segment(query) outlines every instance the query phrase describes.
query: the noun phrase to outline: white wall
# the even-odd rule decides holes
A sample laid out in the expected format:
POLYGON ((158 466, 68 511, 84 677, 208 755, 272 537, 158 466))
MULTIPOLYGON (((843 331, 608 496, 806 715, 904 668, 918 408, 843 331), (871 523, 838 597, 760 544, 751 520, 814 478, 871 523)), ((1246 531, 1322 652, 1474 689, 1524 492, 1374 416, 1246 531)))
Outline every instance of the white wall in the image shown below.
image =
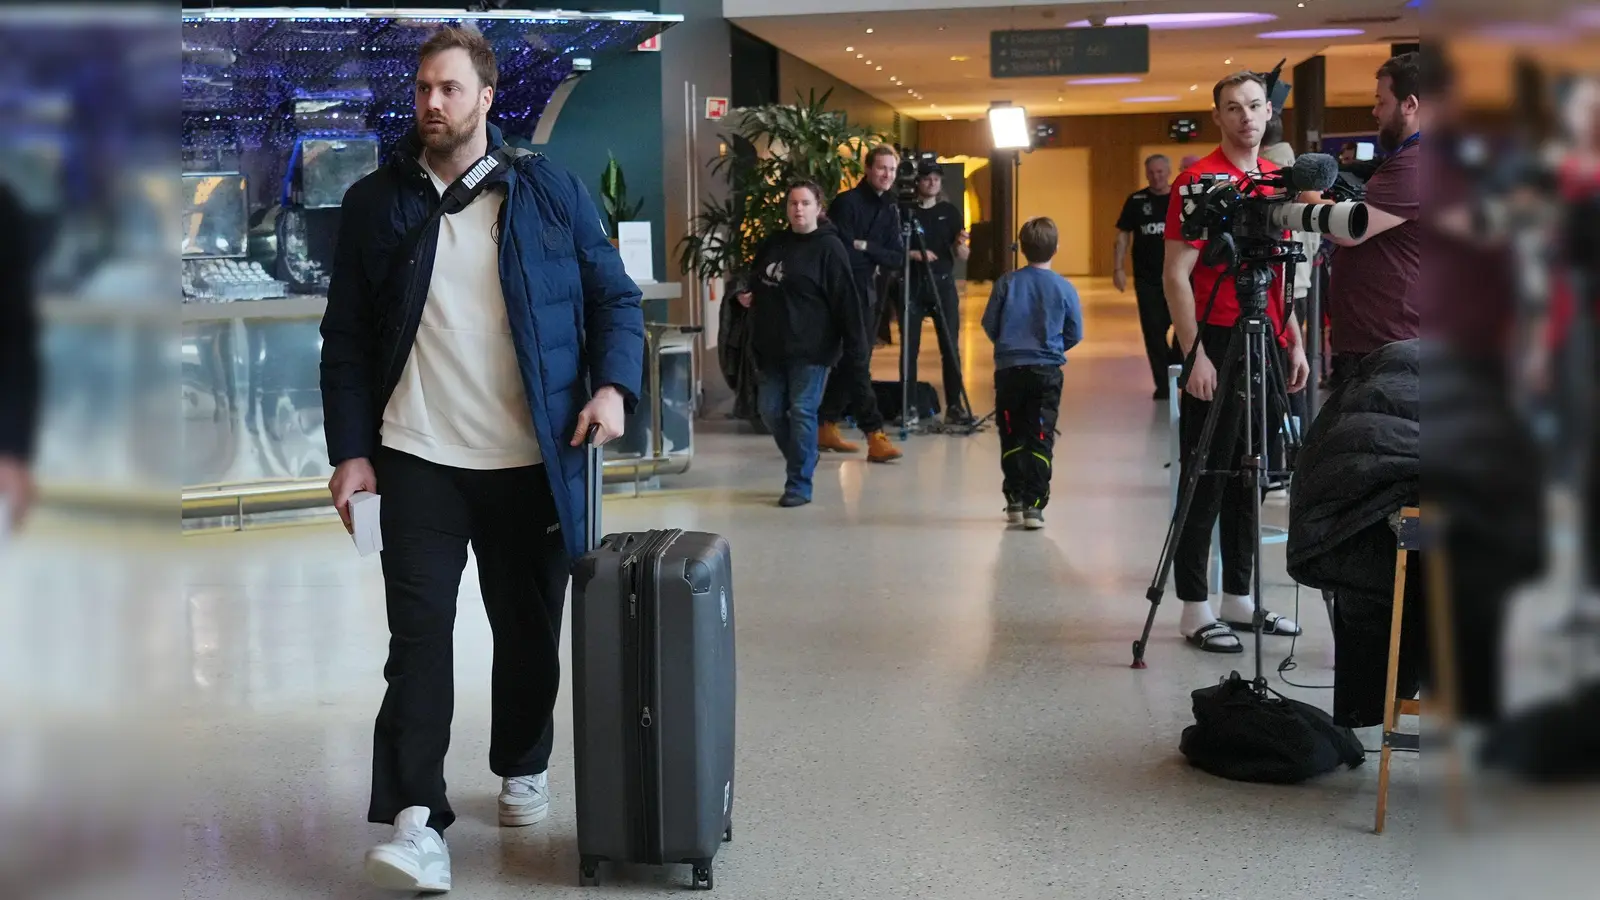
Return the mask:
MULTIPOLYGON (((1054 270, 1065 275, 1088 275, 1091 271, 1092 218, 1090 168, 1090 150, 1086 148, 1043 149, 1023 154, 1018 181, 1018 227, 1028 219, 1037 216, 1048 216, 1055 221, 1060 232, 1059 250, 1053 265, 1054 270)), ((1024 264, 1019 254, 1018 265, 1024 264)))

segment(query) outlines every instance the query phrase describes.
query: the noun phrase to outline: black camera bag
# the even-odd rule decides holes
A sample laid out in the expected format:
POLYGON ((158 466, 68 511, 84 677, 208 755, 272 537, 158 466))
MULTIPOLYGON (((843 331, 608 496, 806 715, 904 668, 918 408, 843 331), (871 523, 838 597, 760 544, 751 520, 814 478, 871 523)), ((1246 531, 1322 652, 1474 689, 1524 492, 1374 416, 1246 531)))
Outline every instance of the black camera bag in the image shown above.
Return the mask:
POLYGON ((1365 752, 1352 730, 1335 724, 1330 714, 1316 707, 1275 693, 1263 696, 1236 672, 1218 684, 1192 692, 1195 724, 1184 729, 1179 748, 1193 766, 1215 775, 1237 781, 1283 784, 1299 783, 1337 768, 1341 764, 1354 768, 1365 762, 1365 752))

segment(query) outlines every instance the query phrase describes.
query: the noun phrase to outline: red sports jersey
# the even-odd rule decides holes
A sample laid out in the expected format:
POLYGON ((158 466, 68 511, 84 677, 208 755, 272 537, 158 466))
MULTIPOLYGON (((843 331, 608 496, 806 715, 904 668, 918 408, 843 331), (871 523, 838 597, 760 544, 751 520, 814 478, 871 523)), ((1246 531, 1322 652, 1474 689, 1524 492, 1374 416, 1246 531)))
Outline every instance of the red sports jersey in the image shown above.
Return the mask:
MULTIPOLYGON (((1209 267, 1197 261, 1191 277, 1196 304, 1196 317, 1207 316, 1202 323, 1226 327, 1234 325, 1239 315, 1239 305, 1233 278, 1220 267, 1209 267), (1210 302, 1214 287, 1217 291, 1214 303, 1210 302), (1210 314, 1205 316, 1209 302, 1210 314)), ((1245 180, 1247 174, 1234 165, 1219 148, 1182 172, 1174 182, 1173 201, 1169 206, 1165 232, 1169 240, 1182 240, 1181 223, 1186 213, 1185 185, 1197 184, 1200 174, 1225 174, 1237 182, 1245 180)), ((1281 265, 1276 265, 1269 292, 1267 311, 1281 346, 1288 346, 1285 323, 1284 288, 1281 265)), ((1262 157, 1258 162, 1258 171, 1249 175, 1262 176, 1278 172, 1279 166, 1262 157)), ((1276 189, 1259 186, 1254 192, 1254 196, 1270 196, 1276 189)), ((1206 241, 1199 240, 1185 242, 1198 249, 1203 249, 1206 241)), ((1290 237, 1287 230, 1282 237, 1290 237)))

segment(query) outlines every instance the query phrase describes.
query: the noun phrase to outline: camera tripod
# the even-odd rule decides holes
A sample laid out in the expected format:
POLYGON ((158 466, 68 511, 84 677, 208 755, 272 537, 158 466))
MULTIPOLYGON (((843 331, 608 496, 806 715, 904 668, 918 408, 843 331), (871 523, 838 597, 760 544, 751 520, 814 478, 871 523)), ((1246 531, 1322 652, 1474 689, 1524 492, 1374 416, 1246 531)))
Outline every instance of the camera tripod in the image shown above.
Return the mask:
MULTIPOLYGON (((952 323, 946 320, 937 283, 927 261, 915 268, 910 255, 911 250, 921 250, 926 257, 928 250, 924 236, 916 221, 912 208, 905 204, 898 204, 897 209, 903 245, 906 251, 900 275, 901 351, 900 375, 902 394, 900 425, 900 439, 905 441, 910 433, 911 393, 917 373, 912 371, 908 344, 911 325, 912 271, 917 268, 921 273, 935 322, 935 329, 942 360, 950 361, 959 360, 952 323)), ((993 414, 973 419, 973 409, 957 362, 952 365, 956 375, 956 396, 946 398, 946 410, 957 405, 967 414, 968 422, 958 425, 947 423, 942 430, 948 433, 970 435, 979 431, 993 414)))
MULTIPOLYGON (((1146 669, 1144 657, 1156 616, 1201 477, 1218 475, 1243 482, 1250 489, 1247 526, 1253 536, 1251 557, 1257 688, 1265 688, 1261 640, 1266 615, 1262 589, 1261 540, 1261 500, 1271 477, 1287 475, 1289 467, 1271 471, 1270 451, 1274 434, 1270 400, 1275 401, 1281 417, 1290 407, 1287 387, 1272 322, 1266 313, 1268 289, 1273 279, 1272 264, 1283 261, 1283 255, 1242 260, 1232 272, 1241 311, 1229 337, 1227 348, 1217 369, 1216 388, 1197 443, 1184 462, 1183 484, 1147 597, 1151 605, 1141 636, 1134 643, 1132 669, 1146 669), (1224 469, 1207 469, 1225 405, 1244 403, 1242 452, 1237 464, 1228 460, 1224 469)), ((1284 438, 1285 461, 1299 444, 1298 428, 1289 427, 1284 438)), ((1203 350, 1198 332, 1186 367, 1191 373, 1196 355, 1203 350)))

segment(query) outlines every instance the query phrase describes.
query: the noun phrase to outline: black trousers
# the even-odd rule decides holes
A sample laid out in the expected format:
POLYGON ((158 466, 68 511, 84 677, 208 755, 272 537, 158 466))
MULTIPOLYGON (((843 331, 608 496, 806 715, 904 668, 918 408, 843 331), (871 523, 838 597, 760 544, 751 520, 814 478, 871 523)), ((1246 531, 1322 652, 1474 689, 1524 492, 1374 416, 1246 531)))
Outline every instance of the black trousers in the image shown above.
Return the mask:
POLYGON ((1060 367, 1039 365, 1010 367, 998 370, 995 375, 996 397, 996 416, 999 426, 1002 453, 1003 489, 1007 503, 1042 509, 1048 504, 1053 463, 1053 450, 1064 376, 1060 367))
POLYGON ((924 320, 933 316, 941 356, 944 395, 946 408, 965 407, 969 405, 962 393, 959 352, 955 332, 959 324, 959 298, 953 274, 933 272, 931 287, 928 276, 916 270, 925 264, 913 263, 913 291, 907 332, 902 338, 902 368, 914 382, 917 378, 917 367, 924 320), (937 304, 942 317, 934 315, 933 304, 937 304))
POLYGON ((382 559, 391 640, 384 672, 388 687, 375 724, 370 822, 390 824, 403 808, 428 806, 431 827, 443 831, 455 818, 446 795, 444 769, 453 712, 453 633, 459 588, 469 542, 476 556, 483 597, 493 636, 490 769, 502 778, 544 773, 554 743, 552 716, 560 683, 559 638, 570 566, 544 466, 487 471, 449 468, 383 447, 374 462, 381 497, 382 559))
POLYGON ((1156 394, 1162 397, 1168 396, 1167 370, 1170 365, 1182 363, 1183 359, 1175 334, 1168 338, 1172 323, 1161 280, 1138 279, 1134 283, 1136 300, 1146 353, 1156 394))
MULTIPOLYGON (((1174 553, 1174 581, 1177 598, 1188 603, 1208 600, 1208 572, 1213 528, 1219 521, 1224 592, 1240 596, 1252 594, 1252 563, 1258 535, 1251 528, 1252 486, 1240 478, 1220 474, 1201 476, 1174 553)), ((1234 384, 1222 384, 1221 369, 1233 328, 1201 324, 1198 336, 1220 379, 1212 402, 1202 401, 1185 392, 1180 399, 1180 485, 1186 483, 1192 466, 1199 461, 1195 452, 1213 402, 1224 401, 1213 439, 1210 457, 1203 469, 1237 469, 1244 451, 1246 425, 1255 418, 1245 416, 1243 368, 1240 364, 1234 384)), ((1278 433, 1284 410, 1269 392, 1270 434, 1278 433)), ((1270 364, 1284 371, 1275 339, 1268 337, 1270 364)), ((1273 469, 1283 468, 1281 460, 1273 458, 1268 462, 1273 469)), ((1264 387, 1256 385, 1256 398, 1264 387)))
POLYGON ((837 424, 848 415, 853 415, 858 426, 864 432, 869 434, 883 429, 884 423, 871 382, 870 362, 871 342, 865 330, 877 301, 876 291, 870 288, 870 277, 864 285, 858 277, 858 286, 863 304, 863 346, 868 348, 866 359, 858 359, 846 350, 829 375, 819 410, 819 422, 837 424))

